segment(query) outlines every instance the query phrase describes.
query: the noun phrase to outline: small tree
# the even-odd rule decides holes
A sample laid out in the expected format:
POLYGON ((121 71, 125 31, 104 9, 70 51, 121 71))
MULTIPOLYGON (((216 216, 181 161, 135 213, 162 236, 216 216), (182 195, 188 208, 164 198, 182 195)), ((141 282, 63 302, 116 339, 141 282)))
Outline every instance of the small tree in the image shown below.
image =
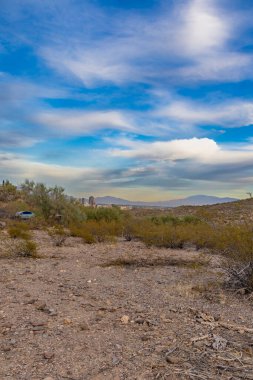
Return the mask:
POLYGON ((16 186, 15 186, 10 182, 7 180, 8 181, 3 181, 2 185, 0 187, 0 201, 4 201, 5 202, 13 200, 17 198, 18 196, 16 186))

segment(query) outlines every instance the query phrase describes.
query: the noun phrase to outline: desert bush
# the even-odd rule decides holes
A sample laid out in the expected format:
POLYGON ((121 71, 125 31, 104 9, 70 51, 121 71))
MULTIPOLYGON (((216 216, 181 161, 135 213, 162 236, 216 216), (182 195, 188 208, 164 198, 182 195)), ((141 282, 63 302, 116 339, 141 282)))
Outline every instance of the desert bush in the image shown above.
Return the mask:
POLYGON ((215 236, 216 236, 214 228, 208 224, 204 222, 196 224, 185 226, 185 229, 188 229, 187 236, 187 241, 188 241, 195 246, 197 250, 204 248, 210 249, 214 248, 215 242, 215 236))
POLYGON ((89 231, 85 229, 84 229, 81 234, 81 236, 83 240, 86 244, 92 244, 97 242, 96 237, 89 231))
POLYGON ((158 225, 148 221, 144 221, 138 225, 136 233, 136 237, 143 241, 148 247, 153 245, 158 247, 175 248, 182 248, 185 241, 185 236, 180 231, 179 226, 171 225, 158 225))
POLYGON ((85 230, 93 236, 96 242, 99 242, 114 241, 116 236, 118 236, 121 234, 122 228, 120 224, 118 222, 114 221, 107 222, 104 220, 97 221, 93 220, 88 220, 85 224, 85 230))
POLYGON ((55 246, 62 246, 66 240, 69 235, 65 229, 60 225, 56 226, 55 226, 48 230, 48 233, 51 237, 55 246))
POLYGON ((122 224, 122 235, 125 239, 126 241, 130 241, 135 238, 138 234, 138 231, 139 221, 135 219, 127 217, 128 218, 125 218, 122 224))
POLYGON ((14 200, 18 198, 18 193, 15 186, 12 184, 7 180, 8 181, 4 181, 2 185, 0 187, 0 201, 4 201, 5 202, 14 200))
POLYGON ((9 246, 9 254, 10 256, 14 256, 30 258, 38 258, 39 256, 37 252, 37 246, 35 242, 30 240, 18 240, 13 244, 9 246))
POLYGON ((151 220, 154 224, 159 225, 173 225, 171 226, 192 224, 200 224, 201 222, 201 220, 197 217, 192 215, 188 215, 181 217, 177 217, 173 215, 165 215, 161 216, 157 216, 151 217, 151 220))
POLYGON ((171 225, 176 225, 180 223, 180 219, 172 215, 165 215, 163 216, 155 216, 151 218, 152 223, 154 223, 156 225, 162 225, 166 224, 171 225))
POLYGON ((139 221, 139 223, 135 230, 136 237, 143 241, 148 246, 154 245, 158 247, 177 248, 183 248, 185 243, 193 243, 197 248, 201 248, 209 244, 211 226, 202 222, 197 218, 190 216, 178 218, 170 215, 156 216, 145 220, 139 221), (203 232, 202 237, 199 233, 200 229, 203 232))
POLYGON ((245 223, 244 225, 234 226, 226 226, 220 227, 216 235, 215 248, 224 255, 223 268, 227 274, 227 280, 226 285, 235 289, 242 288, 249 292, 253 291, 253 228, 245 223))
POLYGON ((88 221, 92 220, 99 221, 103 221, 101 220, 108 222, 116 221, 120 221, 122 218, 123 213, 122 212, 118 207, 106 208, 100 207, 102 208, 86 208, 85 211, 86 216, 88 221))
POLYGON ((42 183, 35 183, 35 182, 26 180, 21 186, 22 190, 23 197, 26 203, 30 205, 35 211, 37 216, 43 218, 46 223, 50 225, 54 225, 58 215, 62 216, 61 217, 61 223, 66 226, 72 223, 78 223, 82 221, 86 220, 86 215, 83 207, 79 203, 67 198, 62 187, 57 186, 48 188, 42 183))
POLYGON ((8 229, 8 233, 10 237, 15 239, 18 238, 29 240, 31 237, 31 235, 29 231, 29 225, 24 222, 17 222, 9 225, 8 229))
POLYGON ((114 241, 115 237, 122 235, 122 223, 114 221, 107 222, 104 220, 97 221, 95 220, 89 220, 86 222, 84 222, 78 225, 70 225, 70 232, 71 236, 80 237, 87 243, 91 244, 92 243, 99 242, 114 241))

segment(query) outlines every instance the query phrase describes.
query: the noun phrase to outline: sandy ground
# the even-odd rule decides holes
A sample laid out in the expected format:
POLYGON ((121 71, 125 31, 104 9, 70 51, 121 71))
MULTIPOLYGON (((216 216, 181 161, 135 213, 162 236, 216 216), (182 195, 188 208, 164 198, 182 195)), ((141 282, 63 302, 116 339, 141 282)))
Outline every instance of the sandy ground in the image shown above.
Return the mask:
POLYGON ((36 231, 35 236, 42 258, 38 259, 16 258, 0 258, 0 380, 66 380, 175 379, 253 379, 253 302, 244 295, 232 294, 221 288, 222 276, 218 258, 190 250, 147 249, 142 243, 120 241, 114 244, 85 245, 79 238, 68 238, 63 247, 55 247, 47 233, 36 231))

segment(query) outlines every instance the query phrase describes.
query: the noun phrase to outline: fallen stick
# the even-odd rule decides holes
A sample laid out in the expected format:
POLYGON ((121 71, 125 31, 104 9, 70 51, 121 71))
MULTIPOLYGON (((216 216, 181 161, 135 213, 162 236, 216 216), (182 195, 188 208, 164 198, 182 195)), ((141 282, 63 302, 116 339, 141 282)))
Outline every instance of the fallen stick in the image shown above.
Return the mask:
POLYGON ((193 343, 203 340, 207 339, 211 336, 208 334, 206 335, 205 335, 198 337, 191 338, 191 342, 193 343))
POLYGON ((209 322, 201 321, 200 323, 204 325, 206 325, 212 327, 213 329, 218 327, 222 327, 230 330, 237 331, 241 333, 245 333, 245 332, 249 333, 253 333, 253 328, 248 328, 243 326, 239 326, 237 325, 231 324, 224 322, 209 322))
POLYGON ((253 328, 249 328, 241 326, 230 324, 229 324, 225 322, 218 322, 218 325, 227 329, 230 329, 235 331, 244 332, 253 333, 253 328))

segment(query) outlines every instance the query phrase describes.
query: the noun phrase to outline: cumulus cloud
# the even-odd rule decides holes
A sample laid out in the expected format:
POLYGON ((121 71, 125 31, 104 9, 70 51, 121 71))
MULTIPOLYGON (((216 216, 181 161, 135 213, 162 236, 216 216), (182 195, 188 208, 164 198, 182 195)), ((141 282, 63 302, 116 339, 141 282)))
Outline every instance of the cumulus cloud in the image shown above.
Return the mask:
POLYGON ((224 169, 226 165, 244 165, 253 164, 253 148, 251 145, 235 149, 231 148, 230 149, 218 145, 214 140, 206 138, 193 138, 191 139, 187 139, 147 143, 143 142, 133 142, 132 149, 119 150, 115 149, 110 152, 114 155, 124 157, 142 159, 147 160, 175 162, 180 161, 186 162, 187 160, 192 163, 198 168, 198 163, 202 165, 215 165, 220 164, 224 169))

